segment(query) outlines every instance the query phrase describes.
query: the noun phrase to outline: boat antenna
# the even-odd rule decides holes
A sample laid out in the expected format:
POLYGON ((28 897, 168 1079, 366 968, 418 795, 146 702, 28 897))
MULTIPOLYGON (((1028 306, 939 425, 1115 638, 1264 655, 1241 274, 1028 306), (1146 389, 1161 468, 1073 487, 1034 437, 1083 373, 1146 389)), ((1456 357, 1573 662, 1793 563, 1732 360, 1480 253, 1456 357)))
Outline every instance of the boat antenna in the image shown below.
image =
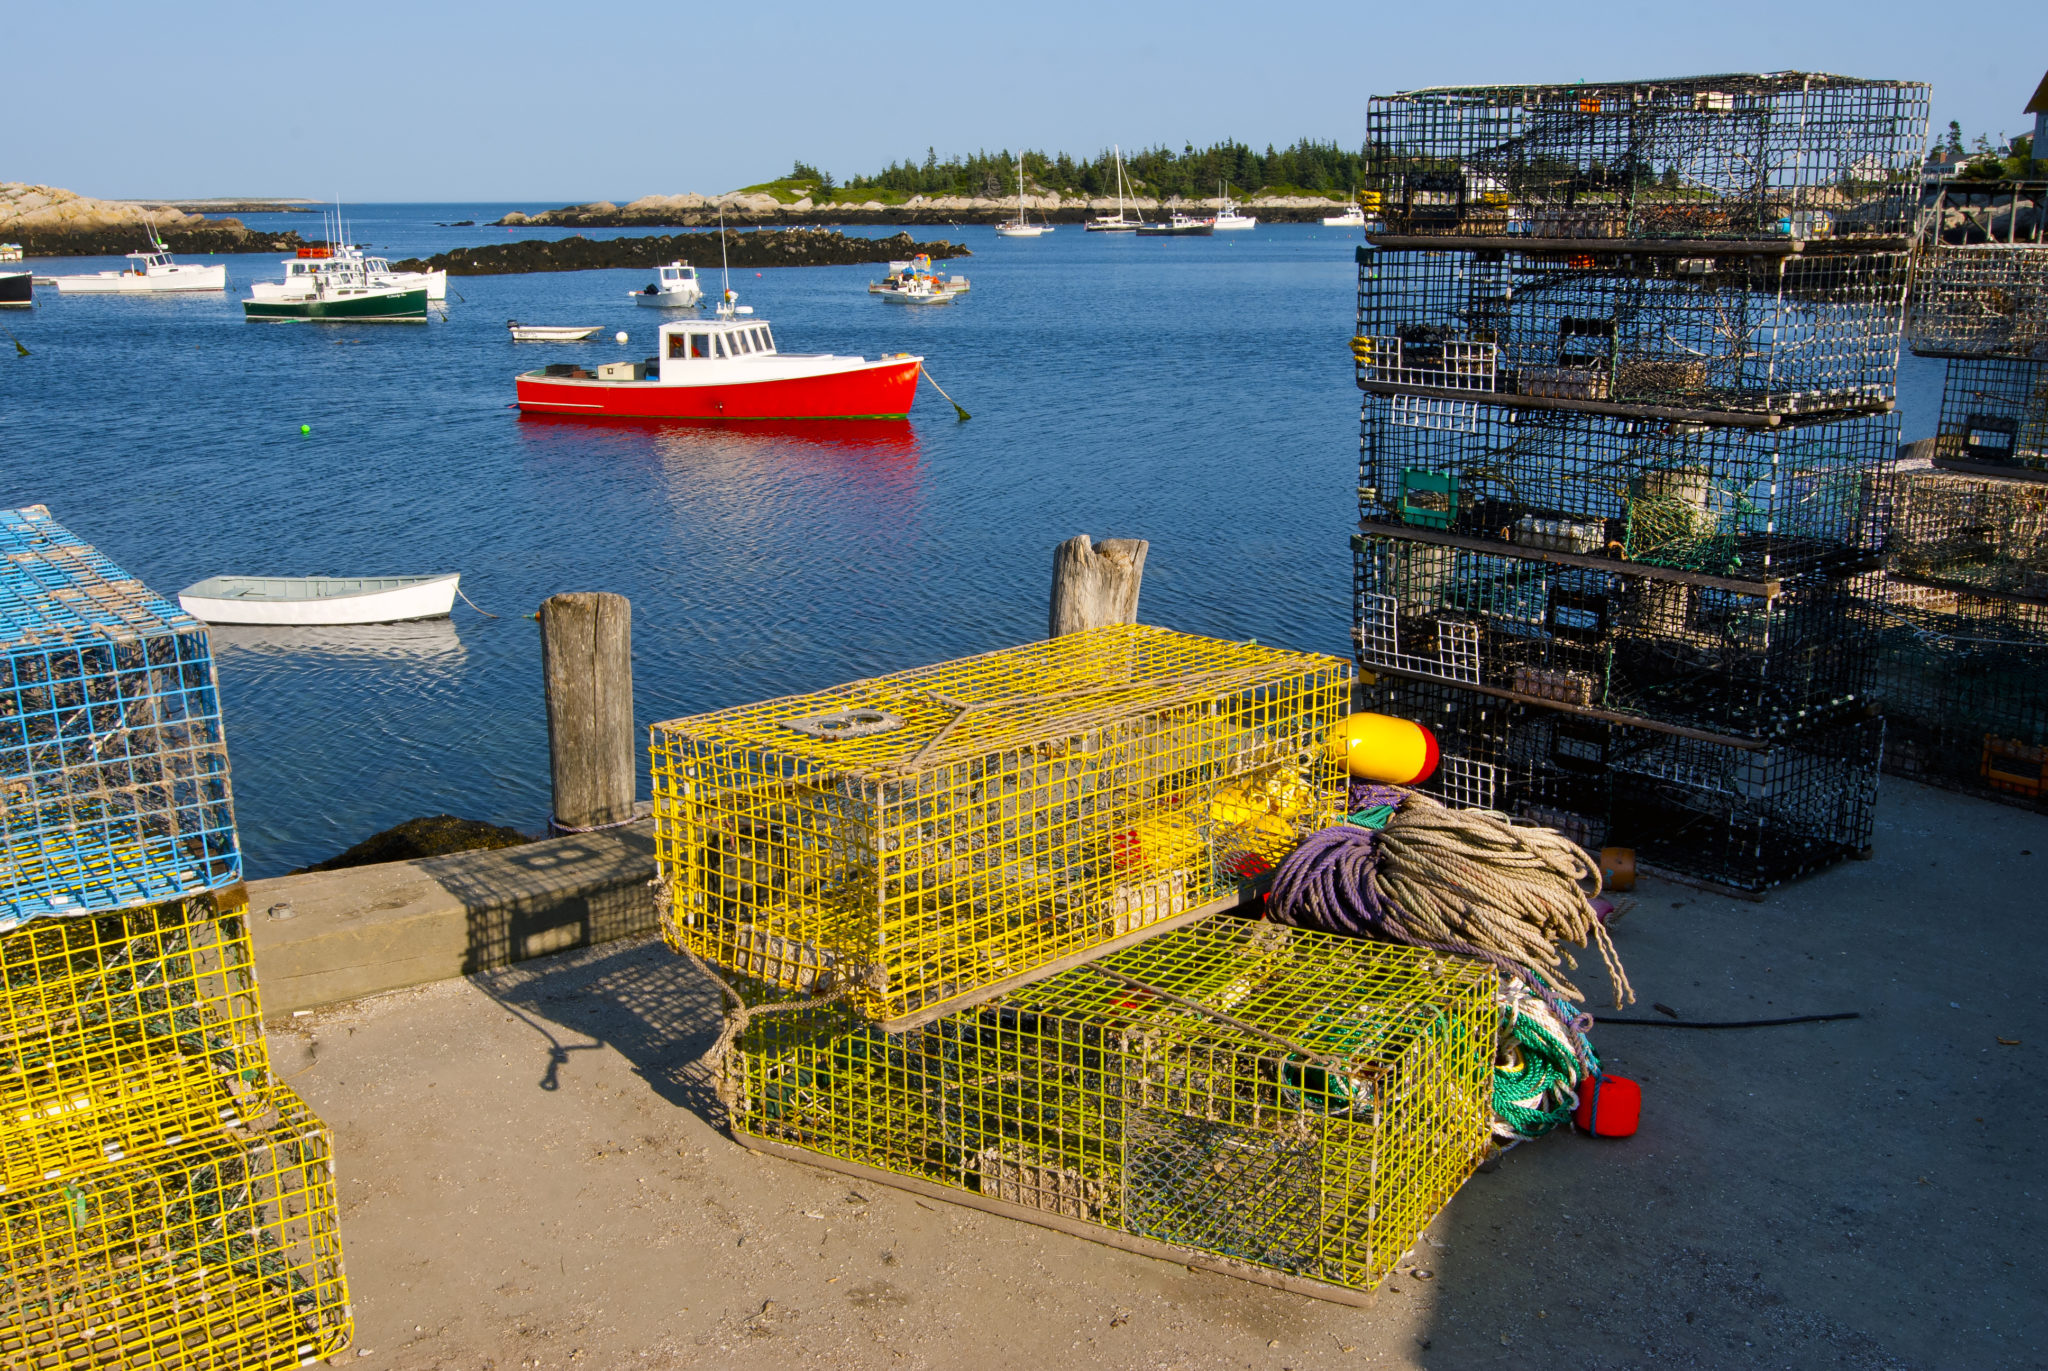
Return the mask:
POLYGON ((723 202, 721 199, 719 210, 719 233, 721 248, 721 299, 717 312, 720 317, 729 318, 733 315, 734 298, 729 286, 729 263, 726 234, 723 222, 723 202))

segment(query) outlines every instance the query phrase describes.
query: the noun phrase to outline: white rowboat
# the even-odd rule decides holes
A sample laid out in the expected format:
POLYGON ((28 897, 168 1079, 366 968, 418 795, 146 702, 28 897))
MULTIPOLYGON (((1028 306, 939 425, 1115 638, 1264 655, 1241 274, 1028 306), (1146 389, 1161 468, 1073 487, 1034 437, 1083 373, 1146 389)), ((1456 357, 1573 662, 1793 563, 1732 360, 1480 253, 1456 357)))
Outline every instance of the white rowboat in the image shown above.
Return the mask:
POLYGON ((433 576, 368 577, 210 577, 179 593, 179 602, 186 612, 208 624, 245 624, 319 626, 400 622, 448 616, 458 590, 459 573, 433 576))
POLYGON ((602 325, 589 327, 524 325, 514 321, 508 321, 508 328, 513 341, 524 342, 569 342, 586 340, 601 331, 602 325))

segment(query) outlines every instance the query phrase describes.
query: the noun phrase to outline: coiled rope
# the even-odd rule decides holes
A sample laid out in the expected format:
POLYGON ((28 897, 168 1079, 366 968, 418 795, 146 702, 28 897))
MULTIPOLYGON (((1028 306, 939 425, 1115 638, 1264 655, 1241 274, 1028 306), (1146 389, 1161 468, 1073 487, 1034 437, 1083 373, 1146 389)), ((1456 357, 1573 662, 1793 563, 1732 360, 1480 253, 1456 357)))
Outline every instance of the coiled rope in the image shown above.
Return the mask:
MULTIPOLYGON (((1601 890, 1600 868, 1590 855, 1553 830, 1517 824, 1491 810, 1452 810, 1428 796, 1391 787, 1365 787, 1365 806, 1392 807, 1382 830, 1343 824, 1315 833, 1280 863, 1268 901, 1268 915, 1273 921, 1477 957, 1519 981, 1581 1041, 1592 1020, 1576 1005, 1586 998, 1563 974, 1578 964, 1560 944, 1597 947, 1614 988, 1617 1009, 1635 998, 1615 947, 1589 900, 1601 890)), ((1590 1049, 1579 1046, 1579 1056, 1590 1063, 1590 1049)))

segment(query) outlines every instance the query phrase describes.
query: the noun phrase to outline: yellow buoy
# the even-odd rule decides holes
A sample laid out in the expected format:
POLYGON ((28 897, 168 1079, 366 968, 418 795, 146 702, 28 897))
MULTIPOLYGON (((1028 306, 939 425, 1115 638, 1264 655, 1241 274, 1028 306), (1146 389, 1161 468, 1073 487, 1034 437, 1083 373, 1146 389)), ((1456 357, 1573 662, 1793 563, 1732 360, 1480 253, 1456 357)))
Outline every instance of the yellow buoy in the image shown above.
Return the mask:
POLYGON ((1330 761, 1343 764, 1350 775, 1357 779, 1399 785, 1417 785, 1433 774, 1439 759, 1438 743, 1430 730, 1421 724, 1376 713, 1362 712, 1348 715, 1337 724, 1326 740, 1330 761))

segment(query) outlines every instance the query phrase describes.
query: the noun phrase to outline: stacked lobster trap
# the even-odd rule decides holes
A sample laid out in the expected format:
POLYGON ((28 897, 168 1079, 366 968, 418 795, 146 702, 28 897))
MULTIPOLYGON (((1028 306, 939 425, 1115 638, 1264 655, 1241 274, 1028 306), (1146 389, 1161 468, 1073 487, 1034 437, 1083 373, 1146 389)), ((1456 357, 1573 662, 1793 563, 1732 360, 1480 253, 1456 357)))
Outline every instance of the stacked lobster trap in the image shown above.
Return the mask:
POLYGON ((1382 708, 1438 729, 1445 761, 1432 788, 1447 799, 1535 817, 1592 845, 1634 846, 1669 873, 1754 892, 1866 848, 1882 726, 1871 718, 1877 614, 1853 583, 1882 561, 1900 331, 1906 303, 1928 92, 1921 84, 1778 72, 1629 84, 1428 89, 1373 100, 1368 143, 1386 226, 1360 252, 1354 361, 1363 404, 1353 640, 1382 708))
POLYGON ((328 1133, 268 1068, 213 668, 204 627, 123 573, 37 507, 0 514, 0 794, 4 796, 5 867, 0 867, 0 1364, 13 1367, 284 1368, 326 1357, 346 1346, 351 1335, 328 1133))
POLYGON ((2048 185, 1960 182, 1941 189, 1923 223, 1923 253, 1915 279, 1907 340, 1917 354, 1943 360, 1946 371, 1936 437, 1903 450, 1890 504, 1885 571, 1860 583, 1882 626, 1877 681, 1891 729, 1888 770, 2022 804, 2048 802, 2048 245, 2040 214, 2048 185))
POLYGON ((1342 819, 1349 791, 1325 740, 1348 707, 1352 672, 1341 659, 1121 625, 653 726, 658 907, 669 943, 725 976, 748 1021, 720 1069, 733 1128, 761 1146, 1111 1241, 1346 1300, 1377 1283, 1484 1153, 1489 1121, 1491 973, 1394 949, 1211 917, 1238 903, 1239 881, 1269 869, 1304 835, 1342 819))

